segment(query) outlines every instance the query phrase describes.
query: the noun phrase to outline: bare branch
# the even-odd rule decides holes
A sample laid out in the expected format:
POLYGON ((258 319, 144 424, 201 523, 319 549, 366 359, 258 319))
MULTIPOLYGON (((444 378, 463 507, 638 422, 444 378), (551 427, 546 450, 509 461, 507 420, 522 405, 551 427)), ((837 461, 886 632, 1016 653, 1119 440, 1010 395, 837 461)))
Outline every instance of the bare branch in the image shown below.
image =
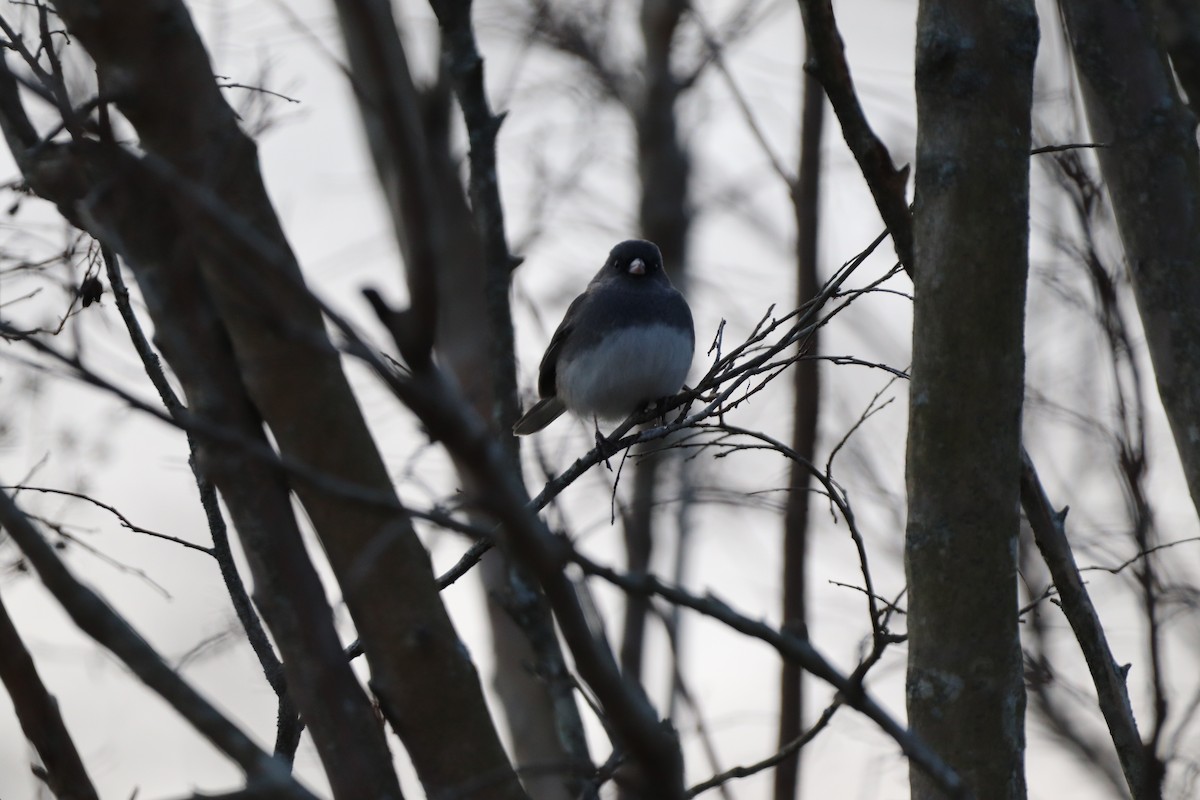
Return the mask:
POLYGON ((1132 795, 1139 800, 1147 799, 1157 795, 1143 793, 1151 767, 1131 709, 1124 673, 1114 660, 1107 642, 1107 637, 1080 576, 1064 530, 1065 512, 1054 512, 1028 453, 1022 453, 1021 494, 1022 506, 1034 532, 1036 543, 1049 568, 1060 598, 1059 604, 1071 625, 1089 668, 1096 689, 1101 711, 1104 716, 1132 795))
MULTIPOLYGON (((357 353, 368 361, 388 386, 420 419, 432 436, 440 441, 470 475, 480 494, 478 502, 501 523, 501 534, 509 553, 535 576, 549 600, 580 674, 596 693, 623 747, 627 749, 640 768, 648 792, 663 800, 680 800, 682 793, 682 765, 676 736, 668 724, 660 722, 641 690, 623 679, 607 642, 591 627, 580 600, 563 570, 567 562, 562 542, 554 538, 530 508, 528 498, 501 445, 489 435, 487 426, 475 416, 432 363, 402 375, 361 345, 357 353)), ((395 315, 372 290, 366 293, 384 324, 390 327, 395 315)), ((342 323, 343 333, 354 333, 342 323)))
MULTIPOLYGON (((251 601, 234 559, 226 523, 220 507, 215 486, 199 467, 196 443, 188 430, 189 461, 213 543, 210 553, 216 560, 236 614, 245 632, 266 679, 278 698, 277 733, 274 753, 290 762, 298 746, 303 725, 299 722, 292 698, 288 692, 283 667, 265 631, 261 620, 251 601)), ((172 419, 179 421, 186 419, 187 409, 171 387, 160 359, 151 345, 133 308, 117 256, 108 245, 100 244, 100 251, 116 304, 134 348, 148 377, 158 393, 172 419)))
POLYGON ((55 796, 77 800, 98 800, 98 796, 59 711, 57 702, 42 682, 32 659, 2 602, 0 602, 0 680, 6 688, 25 736, 32 743, 45 767, 44 779, 55 796))
POLYGON ((544 42, 555 49, 576 59, 586 67, 586 75, 593 80, 605 95, 630 110, 636 102, 630 76, 614 61, 606 50, 606 43, 602 35, 607 26, 586 24, 590 21, 576 9, 566 10, 561 8, 561 4, 543 0, 536 0, 530 12, 529 24, 531 37, 544 42))
MULTIPOLYGON (((745 618, 713 598, 702 600, 659 583, 652 575, 622 576, 582 558, 563 538, 554 538, 517 498, 521 489, 500 467, 502 458, 480 423, 472 418, 437 372, 399 374, 368 353, 360 352, 377 370, 395 393, 420 417, 431 434, 443 442, 461 462, 488 476, 478 484, 490 488, 487 496, 480 498, 502 522, 506 544, 528 564, 546 589, 582 675, 595 690, 608 715, 644 771, 649 768, 645 758, 661 758, 660 731, 649 709, 623 686, 610 652, 590 629, 577 598, 561 571, 567 560, 579 564, 584 570, 612 581, 628 591, 657 594, 675 603, 699 610, 745 633, 770 643, 786 657, 798 660, 809 671, 848 694, 847 702, 873 719, 951 796, 966 797, 966 791, 955 775, 931 752, 835 670, 806 642, 745 618)), ((668 791, 673 782, 661 765, 648 775, 657 776, 659 791, 668 791)), ((389 310, 375 294, 367 294, 386 323, 389 310)))
POLYGON ((1120 573, 1129 567, 1141 561, 1151 554, 1183 544, 1200 542, 1200 537, 1188 537, 1180 539, 1158 544, 1139 552, 1135 555, 1113 566, 1104 566, 1098 565, 1080 567, 1079 572, 1094 571, 1104 571, 1115 575, 1120 573))
MULTIPOLYGON (((710 54, 711 60, 721 74, 736 105, 753 137, 775 173, 794 196, 798 188, 798 179, 784 165, 781 159, 769 142, 744 94, 740 89, 729 68, 723 54, 723 46, 716 40, 716 34, 712 31, 699 7, 693 4, 690 11, 700 30, 710 54)), ((819 165, 813 163, 812 167, 819 171, 819 165)), ((821 134, 815 133, 818 142, 821 134)), ((811 180, 815 181, 817 176, 810 176, 811 180)))
POLYGON ((356 98, 378 175, 391 208, 394 231, 405 258, 411 303, 400 320, 401 352, 407 362, 414 365, 430 358, 437 326, 439 256, 449 232, 434 199, 438 191, 429 167, 428 151, 418 112, 417 94, 389 2, 378 0, 339 0, 336 4, 349 58, 356 98))
POLYGON ((540 510, 587 470, 614 454, 634 445, 662 439, 709 418, 717 417, 743 400, 733 398, 756 376, 765 370, 777 372, 787 366, 788 358, 778 363, 773 360, 839 311, 842 306, 822 318, 819 313, 845 282, 887 236, 885 231, 829 279, 818 295, 800 309, 774 319, 768 312, 741 345, 722 355, 715 340, 713 350, 717 355, 712 366, 694 389, 684 391, 660 406, 633 414, 608 435, 607 445, 595 447, 544 486, 540 493, 531 500, 532 508, 540 510), (629 433, 637 426, 652 422, 660 422, 678 408, 681 412, 675 420, 629 433), (698 411, 691 411, 696 402, 703 404, 698 411), (768 345, 768 339, 776 334, 777 338, 768 345))
POLYGON ((706 780, 688 789, 686 796, 692 798, 712 789, 721 787, 733 780, 752 776, 766 770, 777 766, 793 756, 826 728, 843 703, 838 699, 824 710, 818 719, 809 729, 783 745, 776 753, 750 765, 733 767, 706 780))
POLYGON ((173 707, 216 747, 238 764, 250 779, 262 781, 288 791, 290 797, 315 800, 312 795, 293 780, 285 764, 262 750, 228 719, 209 703, 163 661, 153 648, 96 594, 73 577, 53 549, 36 530, 6 492, 0 491, 0 521, 34 567, 42 581, 81 629, 123 661, 138 677, 173 707))
POLYGON ((60 495, 82 500, 107 511, 116 517, 120 522, 122 526, 134 532, 175 543, 187 548, 213 556, 213 549, 170 535, 158 532, 135 525, 127 517, 114 507, 82 493, 52 488, 32 486, 20 484, 9 486, 0 486, 0 489, 13 490, 14 494, 24 491, 60 495))
POLYGON ((800 0, 811 63, 811 70, 824 88, 842 128, 843 135, 865 178, 881 216, 891 235, 898 258, 911 276, 913 268, 913 241, 912 220, 905 194, 909 170, 907 166, 896 170, 886 147, 870 127, 858 99, 845 57, 843 43, 834 17, 831 0, 800 0))
POLYGON ((442 30, 442 58, 450 77, 467 129, 469 141, 469 192, 476 233, 481 241, 485 266, 483 281, 491 345, 489 349, 492 380, 493 421, 513 456, 514 467, 518 464, 516 443, 510 427, 519 415, 513 328, 509 298, 512 271, 520 262, 509 250, 499 187, 499 175, 496 157, 496 139, 505 115, 493 113, 484 85, 484 62, 479 53, 471 20, 471 0, 430 0, 442 30))
POLYGON ((906 755, 944 791, 951 797, 966 798, 970 793, 955 772, 921 740, 893 718, 864 691, 863 687, 837 671, 813 646, 809 641, 753 620, 739 613, 711 593, 702 599, 676 587, 665 585, 654 576, 622 574, 590 560, 571 547, 567 556, 586 573, 602 578, 628 592, 655 595, 719 621, 739 632, 762 641, 776 649, 784 658, 797 662, 809 673, 828 683, 839 691, 843 702, 859 711, 872 720, 902 748, 906 755))

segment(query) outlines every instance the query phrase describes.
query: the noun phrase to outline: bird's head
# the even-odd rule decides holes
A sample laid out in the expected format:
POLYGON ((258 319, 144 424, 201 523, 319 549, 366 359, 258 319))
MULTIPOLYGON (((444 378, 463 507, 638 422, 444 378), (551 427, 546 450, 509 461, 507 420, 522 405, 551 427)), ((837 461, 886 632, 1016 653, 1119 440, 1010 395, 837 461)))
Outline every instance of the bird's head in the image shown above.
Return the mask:
POLYGON ((658 247, 652 242, 634 239, 621 242, 612 249, 605 266, 605 272, 611 275, 635 279, 662 279, 666 277, 663 267, 662 256, 658 247))

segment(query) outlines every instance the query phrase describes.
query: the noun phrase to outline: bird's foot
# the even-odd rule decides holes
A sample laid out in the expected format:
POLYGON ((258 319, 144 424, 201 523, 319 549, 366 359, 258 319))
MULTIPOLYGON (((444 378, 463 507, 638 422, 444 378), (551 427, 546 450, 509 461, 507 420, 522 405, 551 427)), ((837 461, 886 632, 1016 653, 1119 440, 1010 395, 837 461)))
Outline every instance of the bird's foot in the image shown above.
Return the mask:
MULTIPOLYGON (((690 396, 679 408, 679 412, 675 419, 675 422, 680 422, 686 418, 690 412, 695 398, 690 396)), ((680 393, 691 392, 692 388, 686 385, 681 388, 680 393)))
POLYGON ((668 405, 674 396, 667 396, 656 400, 647 405, 647 410, 655 412, 654 422, 656 426, 663 426, 667 424, 667 419, 668 405))
POLYGON ((600 431, 598 420, 594 418, 594 438, 596 447, 600 454, 604 464, 609 471, 613 471, 611 464, 608 457, 616 451, 614 440, 604 436, 600 431))

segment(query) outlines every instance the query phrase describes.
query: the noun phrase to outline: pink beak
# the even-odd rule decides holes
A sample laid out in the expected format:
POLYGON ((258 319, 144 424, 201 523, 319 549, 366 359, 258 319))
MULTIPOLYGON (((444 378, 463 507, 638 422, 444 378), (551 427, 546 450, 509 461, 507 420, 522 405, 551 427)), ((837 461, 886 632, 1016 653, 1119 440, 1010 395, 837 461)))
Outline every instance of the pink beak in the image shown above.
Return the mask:
POLYGON ((629 273, 633 275, 645 275, 645 264, 643 260, 639 258, 632 260, 629 266, 629 273))

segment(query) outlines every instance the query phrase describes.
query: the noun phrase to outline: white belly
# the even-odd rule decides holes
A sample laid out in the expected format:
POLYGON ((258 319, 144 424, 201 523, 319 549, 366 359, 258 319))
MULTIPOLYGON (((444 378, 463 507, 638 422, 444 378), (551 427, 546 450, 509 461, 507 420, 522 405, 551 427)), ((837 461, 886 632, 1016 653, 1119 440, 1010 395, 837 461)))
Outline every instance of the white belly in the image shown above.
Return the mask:
POLYGON ((557 376, 557 393, 568 409, 584 418, 620 419, 631 413, 643 404, 675 394, 682 387, 690 367, 693 353, 693 340, 687 333, 673 327, 656 325, 649 328, 615 332, 607 336, 601 345, 575 354, 564 364, 560 364, 557 376))

